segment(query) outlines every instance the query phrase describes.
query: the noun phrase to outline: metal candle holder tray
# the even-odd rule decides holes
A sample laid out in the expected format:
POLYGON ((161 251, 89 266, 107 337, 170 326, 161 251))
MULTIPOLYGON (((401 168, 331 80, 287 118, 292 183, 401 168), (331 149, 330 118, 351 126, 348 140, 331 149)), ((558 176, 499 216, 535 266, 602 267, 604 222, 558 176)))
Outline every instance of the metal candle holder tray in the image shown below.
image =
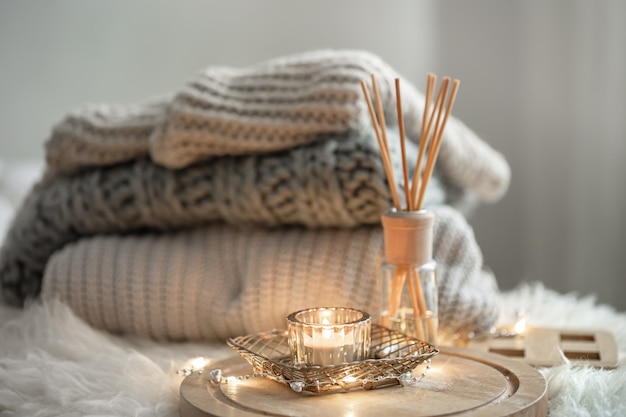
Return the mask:
POLYGON ((419 365, 429 360, 440 351, 434 346, 404 334, 379 325, 372 325, 370 356, 363 361, 327 366, 295 366, 292 361, 286 330, 276 330, 228 339, 227 344, 252 365, 255 373, 288 385, 296 392, 304 391, 318 393, 333 391, 346 391, 357 388, 370 389, 411 381, 411 372, 419 365))

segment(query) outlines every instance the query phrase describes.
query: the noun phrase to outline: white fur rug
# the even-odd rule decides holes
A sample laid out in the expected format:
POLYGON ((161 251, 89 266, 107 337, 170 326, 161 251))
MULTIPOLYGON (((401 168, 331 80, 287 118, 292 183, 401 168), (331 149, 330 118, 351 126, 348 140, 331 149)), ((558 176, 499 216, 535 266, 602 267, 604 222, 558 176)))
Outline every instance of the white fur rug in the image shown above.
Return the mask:
MULTIPOLYGON (((0 305, 0 416, 178 416, 178 390, 183 377, 175 371, 191 366, 191 359, 201 356, 213 361, 234 353, 223 343, 191 344, 167 344, 146 340, 109 335, 90 328, 61 303, 33 304, 22 311, 0 305)), ((544 288, 541 284, 523 286, 502 295, 503 320, 513 316, 518 309, 525 308, 530 325, 542 326, 608 329, 616 335, 620 350, 620 368, 610 371, 565 365, 541 371, 548 381, 550 416, 626 416, 626 314, 616 312, 609 307, 596 305, 593 298, 579 298, 573 295, 562 295, 544 288)))
MULTIPOLYGON (((178 388, 183 378, 176 371, 191 366, 191 360, 201 356, 211 360, 218 360, 233 353, 224 343, 190 344, 167 344, 134 338, 118 337, 92 329, 79 319, 65 306, 59 303, 33 304, 24 310, 13 309, 0 304, 0 416, 178 416, 178 388)), ((503 322, 511 322, 520 308, 525 309, 530 325, 539 326, 606 329, 614 333, 619 344, 621 365, 617 370, 607 371, 566 365, 541 370, 548 381, 550 416, 626 416, 626 313, 617 313, 608 307, 596 305, 593 298, 579 298, 573 295, 562 295, 546 289, 540 284, 522 286, 501 296, 503 322)), ((0 241, 23 195, 39 175, 42 163, 30 161, 15 163, 0 160, 0 241)))

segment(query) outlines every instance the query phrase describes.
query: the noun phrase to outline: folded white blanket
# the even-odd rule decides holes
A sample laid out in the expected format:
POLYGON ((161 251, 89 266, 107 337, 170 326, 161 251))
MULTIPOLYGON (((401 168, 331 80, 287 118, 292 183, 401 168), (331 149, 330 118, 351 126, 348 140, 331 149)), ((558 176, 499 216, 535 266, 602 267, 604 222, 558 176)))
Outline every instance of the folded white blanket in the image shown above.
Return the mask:
MULTIPOLYGON (((380 311, 381 288, 377 280, 377 271, 383 252, 382 228, 378 227, 363 227, 351 230, 290 228, 241 230, 224 224, 216 224, 191 230, 168 233, 84 238, 65 247, 50 258, 44 274, 42 299, 59 298, 93 326, 115 332, 169 340, 192 339, 215 340, 285 326, 285 319, 289 312, 312 306, 345 306, 363 309, 374 315, 380 311)), ((498 314, 497 287, 491 274, 482 271, 482 256, 471 229, 462 216, 450 207, 435 207, 434 257, 438 264, 440 324, 447 332, 488 330, 494 323, 498 314)))

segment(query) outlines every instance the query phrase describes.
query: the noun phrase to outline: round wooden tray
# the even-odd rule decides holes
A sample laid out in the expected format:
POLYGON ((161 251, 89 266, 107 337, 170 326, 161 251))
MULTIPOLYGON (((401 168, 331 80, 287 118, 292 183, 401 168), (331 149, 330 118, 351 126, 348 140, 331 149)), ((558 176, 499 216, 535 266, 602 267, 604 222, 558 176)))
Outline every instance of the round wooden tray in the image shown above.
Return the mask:
MULTIPOLYGON (((538 371, 526 364, 499 355, 454 348, 444 348, 433 360, 425 378, 415 385, 390 387, 372 390, 360 390, 320 395, 293 392, 287 385, 260 378, 246 379, 227 384, 211 384, 208 368, 203 374, 193 374, 185 378, 180 389, 180 417, 217 416, 300 416, 327 417, 332 415, 351 416, 378 416, 390 414, 420 416, 529 416, 538 417, 547 415, 546 381, 538 371)), ((211 368, 221 368, 225 376, 252 374, 252 367, 240 357, 235 357, 212 364, 211 368)))

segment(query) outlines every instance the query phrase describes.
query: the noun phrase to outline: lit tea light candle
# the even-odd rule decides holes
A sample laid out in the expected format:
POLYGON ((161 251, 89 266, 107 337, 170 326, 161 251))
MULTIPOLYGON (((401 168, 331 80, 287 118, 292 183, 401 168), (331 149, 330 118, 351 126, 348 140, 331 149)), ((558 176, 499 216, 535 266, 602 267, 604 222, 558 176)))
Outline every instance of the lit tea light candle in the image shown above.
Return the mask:
POLYGON ((312 308, 292 313, 287 317, 289 341, 294 365, 303 366, 317 365, 322 366, 334 365, 364 360, 368 357, 371 337, 371 318, 369 314, 356 309, 333 307, 335 308, 312 308))

